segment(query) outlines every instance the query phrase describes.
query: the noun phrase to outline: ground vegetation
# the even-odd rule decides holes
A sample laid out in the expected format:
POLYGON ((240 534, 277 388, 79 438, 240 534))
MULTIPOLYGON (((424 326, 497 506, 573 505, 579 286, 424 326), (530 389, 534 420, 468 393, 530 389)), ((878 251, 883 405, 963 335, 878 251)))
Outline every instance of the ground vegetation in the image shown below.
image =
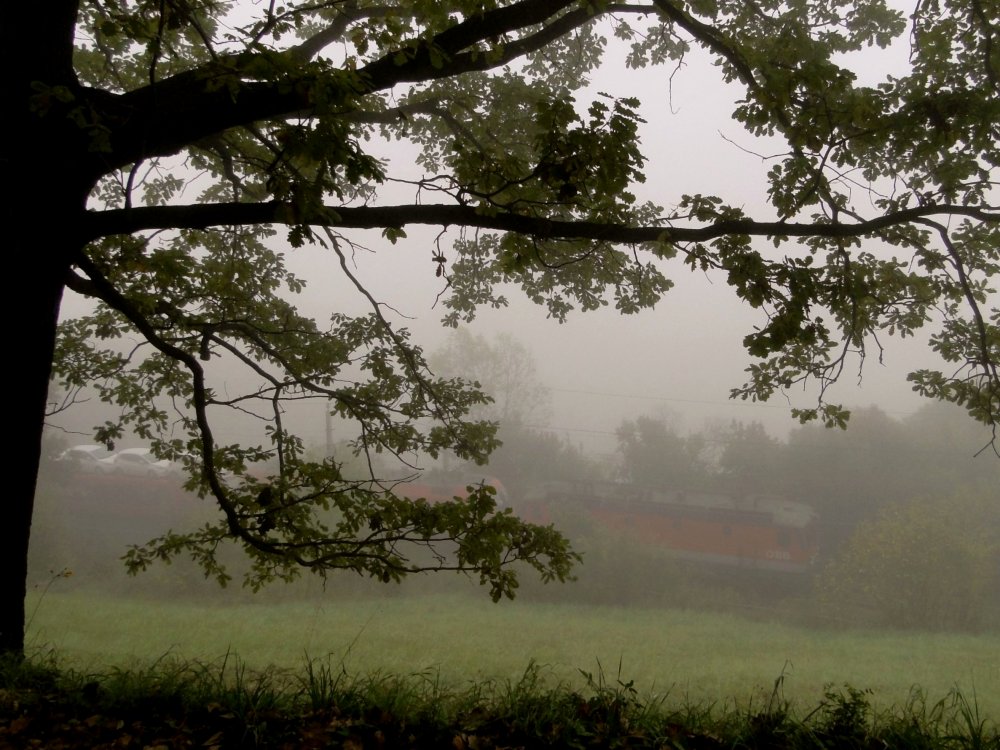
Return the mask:
POLYGON ((98 675, 59 671, 43 663, 5 667, 0 696, 0 739, 15 746, 76 747, 124 747, 289 748, 293 747, 480 748, 533 747, 572 748, 687 748, 701 750, 746 747, 798 750, 830 748, 973 749, 997 747, 997 725, 980 716, 974 702, 958 691, 933 703, 916 691, 906 707, 874 712, 867 690, 829 685, 820 704, 800 715, 783 699, 780 678, 770 696, 757 705, 723 709, 694 705, 674 707, 639 692, 631 682, 607 676, 602 670, 583 674, 588 685, 581 690, 543 684, 538 667, 532 664, 518 680, 481 683, 457 691, 426 679, 381 677, 353 678, 320 662, 311 662, 302 674, 252 672, 236 661, 232 665, 162 664, 149 670, 98 675))

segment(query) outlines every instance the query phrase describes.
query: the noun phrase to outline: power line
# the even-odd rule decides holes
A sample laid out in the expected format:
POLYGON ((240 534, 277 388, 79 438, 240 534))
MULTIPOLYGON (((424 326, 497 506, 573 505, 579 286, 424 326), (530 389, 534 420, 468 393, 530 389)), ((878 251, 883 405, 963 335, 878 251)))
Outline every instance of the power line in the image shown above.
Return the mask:
POLYGON ((620 393, 564 388, 549 388, 549 390, 556 392, 629 399, 672 402, 715 406, 730 405, 738 405, 748 407, 779 409, 787 409, 788 405, 767 404, 740 400, 720 401, 701 400, 630 393, 620 393))
MULTIPOLYGON (((790 402, 785 404, 775 404, 739 399, 731 399, 726 401, 689 399, 645 394, 621 393, 580 389, 548 387, 548 390, 555 392, 614 398, 669 402, 713 406, 738 406, 748 408, 773 409, 787 410, 792 406, 790 402)), ((917 410, 888 410, 879 408, 883 413, 904 416, 913 416, 917 410)))

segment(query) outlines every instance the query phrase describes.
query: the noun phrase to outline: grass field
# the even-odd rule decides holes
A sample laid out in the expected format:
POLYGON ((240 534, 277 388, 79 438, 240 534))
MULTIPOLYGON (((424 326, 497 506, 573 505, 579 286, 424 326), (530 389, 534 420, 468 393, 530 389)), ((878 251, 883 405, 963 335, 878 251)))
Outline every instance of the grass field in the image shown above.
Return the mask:
POLYGON ((149 662, 163 656, 210 661, 236 654, 252 669, 301 668, 308 658, 325 660, 352 673, 420 674, 458 686, 489 678, 516 680, 534 660, 548 681, 580 686, 586 681, 581 670, 610 681, 632 681, 642 694, 664 696, 666 705, 714 704, 723 709, 765 701, 780 675, 785 698, 800 706, 815 706, 822 698, 825 684, 874 690, 873 705, 883 708, 904 705, 916 686, 931 702, 945 697, 954 687, 977 702, 982 716, 1000 720, 1000 634, 974 635, 823 631, 741 619, 735 616, 660 609, 634 609, 512 602, 494 605, 484 596, 448 595, 284 603, 220 601, 214 604, 113 597, 83 591, 59 592, 54 589, 43 596, 32 594, 28 603, 30 648, 38 652, 54 649, 60 660, 72 667, 98 670, 149 662))

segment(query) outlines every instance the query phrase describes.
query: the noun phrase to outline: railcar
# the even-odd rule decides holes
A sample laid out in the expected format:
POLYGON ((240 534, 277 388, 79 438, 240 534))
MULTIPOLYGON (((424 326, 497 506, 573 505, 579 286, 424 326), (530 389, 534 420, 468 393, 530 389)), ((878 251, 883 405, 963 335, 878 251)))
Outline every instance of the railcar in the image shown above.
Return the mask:
POLYGON ((515 509, 525 520, 546 523, 563 514, 583 515, 592 523, 637 542, 665 547, 677 558, 701 563, 785 573, 804 573, 811 570, 819 554, 818 515, 808 505, 772 495, 752 494, 742 495, 643 487, 616 483, 559 482, 546 484, 529 491, 515 509))

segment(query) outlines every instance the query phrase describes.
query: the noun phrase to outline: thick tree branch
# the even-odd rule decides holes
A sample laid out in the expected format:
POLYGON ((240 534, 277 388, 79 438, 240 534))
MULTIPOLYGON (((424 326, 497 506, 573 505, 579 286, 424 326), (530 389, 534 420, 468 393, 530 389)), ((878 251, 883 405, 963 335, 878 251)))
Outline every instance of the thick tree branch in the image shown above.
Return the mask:
MULTIPOLYGON (((541 49, 573 31, 596 20, 599 16, 588 9, 581 8, 566 13, 534 33, 500 46, 492 54, 479 50, 462 53, 454 52, 447 55, 444 62, 435 56, 447 52, 447 48, 436 49, 430 44, 417 47, 409 61, 400 67, 392 56, 386 56, 361 70, 362 74, 375 80, 392 74, 392 67, 405 69, 397 72, 400 82, 426 81, 443 78, 450 78, 463 73, 485 71, 504 65, 541 49)), ((605 8, 603 14, 611 12, 646 14, 654 12, 652 6, 642 6, 621 4, 605 8)), ((487 34, 484 39, 491 38, 500 34, 487 34)), ((522 28, 530 24, 520 23, 517 28, 522 28)), ((517 29, 508 29, 504 34, 517 29)), ((436 39, 443 39, 444 33, 436 39)))
POLYGON ((795 223, 754 221, 750 219, 721 221, 699 227, 675 227, 668 224, 637 227, 618 224, 550 219, 509 213, 485 214, 470 206, 452 205, 402 205, 378 207, 329 207, 305 217, 294 204, 278 202, 262 203, 231 203, 141 207, 87 213, 83 236, 89 241, 107 236, 159 229, 204 229, 215 226, 265 224, 308 225, 363 229, 397 228, 410 224, 472 227, 519 233, 545 239, 568 239, 591 240, 625 244, 702 242, 734 235, 773 237, 808 237, 847 238, 868 236, 924 218, 939 216, 962 216, 989 223, 1000 222, 1000 209, 957 205, 918 206, 857 223, 795 223))
MULTIPOLYGON (((284 57, 296 62, 295 52, 273 53, 269 57, 253 54, 225 57, 125 94, 110 95, 90 89, 84 92, 105 114, 105 124, 111 132, 112 151, 102 155, 104 168, 120 168, 145 157, 177 153, 189 144, 249 122, 312 114, 316 109, 316 91, 322 90, 326 109, 338 105, 330 87, 340 87, 345 111, 351 111, 355 98, 391 88, 398 83, 450 77, 467 71, 491 69, 538 49, 567 32, 598 17, 574 11, 536 34, 509 44, 514 51, 493 58, 482 51, 462 53, 475 46, 545 21, 575 4, 575 0, 526 0, 465 19, 428 40, 389 53, 352 73, 338 77, 331 71, 317 68, 311 73, 303 73, 295 80, 265 81, 253 80, 255 67, 278 70, 284 57), (407 59, 399 62, 400 51, 407 59)), ((631 5, 613 6, 619 11, 642 12, 631 5)))
POLYGON ((756 92, 761 89, 761 84, 757 80, 752 68, 733 45, 715 28, 700 21, 666 0, 653 0, 654 4, 664 17, 681 27, 696 39, 728 62, 745 85, 752 91, 756 92))
POLYGON ((315 34, 288 50, 289 55, 303 61, 311 60, 329 45, 342 40, 345 33, 351 24, 361 20, 384 17, 394 13, 399 13, 401 9, 389 6, 362 8, 357 8, 354 2, 341 9, 336 19, 315 34))

